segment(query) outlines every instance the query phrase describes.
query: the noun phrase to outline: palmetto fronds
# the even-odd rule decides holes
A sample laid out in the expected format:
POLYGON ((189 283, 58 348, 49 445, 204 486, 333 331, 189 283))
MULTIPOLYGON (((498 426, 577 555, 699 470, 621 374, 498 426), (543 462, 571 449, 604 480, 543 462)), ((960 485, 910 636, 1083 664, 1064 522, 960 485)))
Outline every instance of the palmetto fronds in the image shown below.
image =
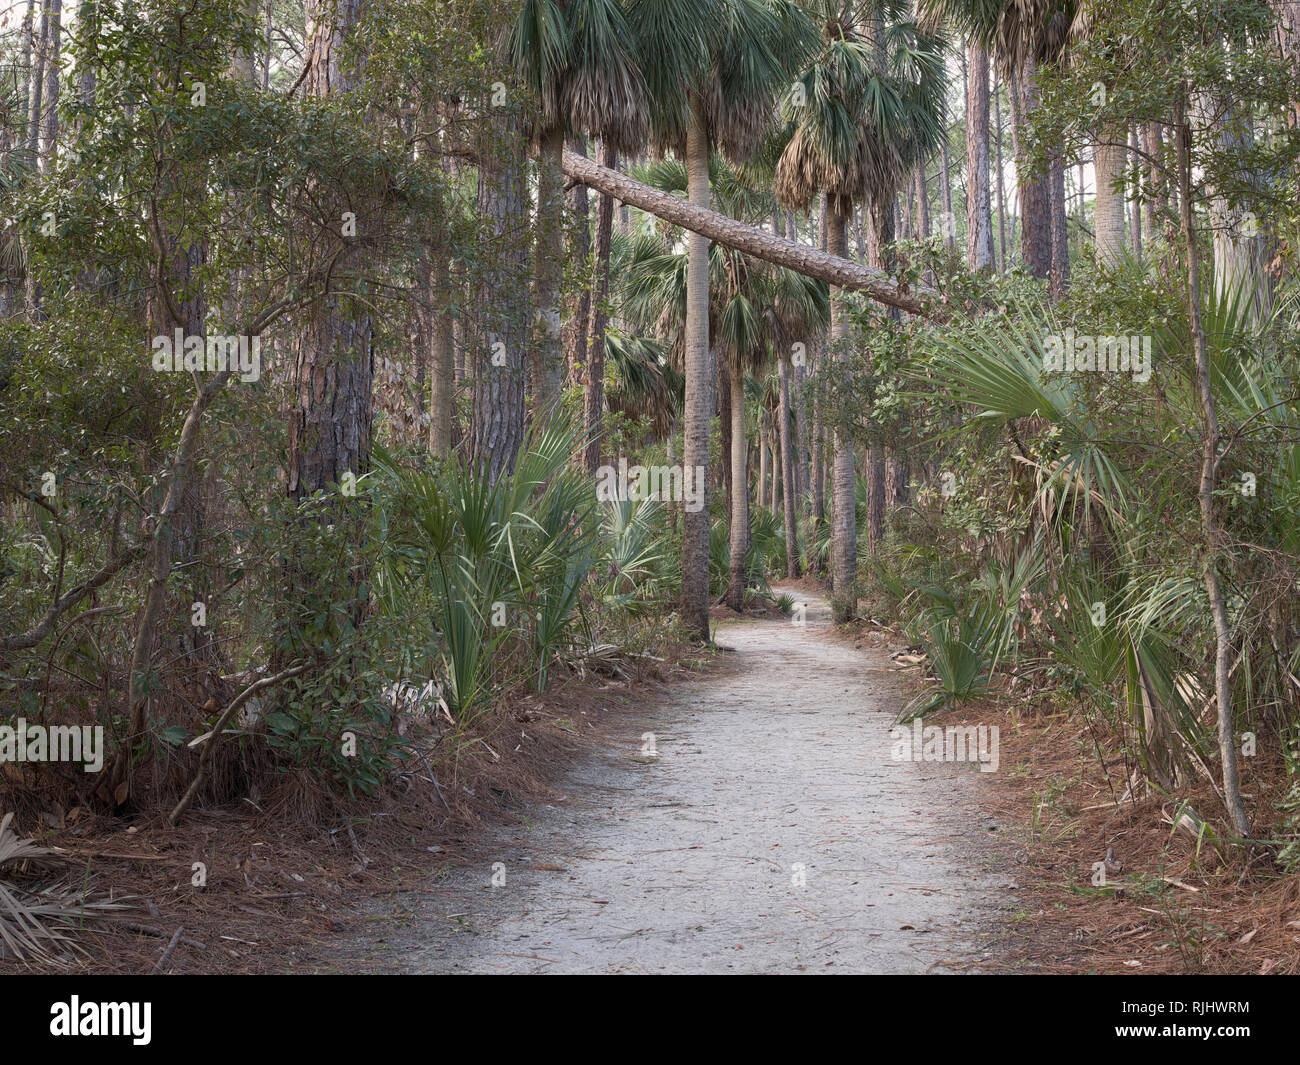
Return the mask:
POLYGON ((14 956, 23 961, 56 961, 55 951, 78 950, 71 934, 89 922, 99 921, 111 914, 131 909, 127 901, 91 897, 84 884, 77 883, 70 858, 35 844, 33 840, 19 837, 11 828, 13 813, 7 813, 0 821, 0 940, 14 956))

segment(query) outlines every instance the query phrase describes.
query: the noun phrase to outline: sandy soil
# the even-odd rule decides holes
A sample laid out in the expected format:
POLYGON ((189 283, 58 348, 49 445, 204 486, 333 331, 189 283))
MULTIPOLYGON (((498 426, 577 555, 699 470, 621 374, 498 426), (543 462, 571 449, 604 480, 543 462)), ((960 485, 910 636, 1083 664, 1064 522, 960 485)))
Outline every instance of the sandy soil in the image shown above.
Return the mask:
POLYGON ((354 945, 349 969, 428 973, 952 972, 989 964, 997 919, 1014 889, 990 842, 991 818, 979 811, 979 770, 972 764, 899 762, 891 758, 890 725, 903 696, 885 650, 854 648, 824 637, 830 611, 822 600, 792 588, 808 609, 803 627, 785 619, 725 624, 717 641, 736 655, 727 674, 675 686, 669 697, 627 716, 624 742, 583 761, 563 784, 564 802, 538 807, 534 823, 485 837, 480 861, 430 885, 397 921, 376 920, 376 935, 354 945))

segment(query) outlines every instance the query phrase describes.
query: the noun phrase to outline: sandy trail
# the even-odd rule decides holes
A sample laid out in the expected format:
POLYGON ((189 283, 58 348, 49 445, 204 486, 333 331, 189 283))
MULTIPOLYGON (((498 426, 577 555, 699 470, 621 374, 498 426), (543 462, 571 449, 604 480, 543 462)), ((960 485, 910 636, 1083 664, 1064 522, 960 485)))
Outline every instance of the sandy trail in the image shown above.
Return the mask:
POLYGON ((857 650, 824 637, 830 613, 824 601, 791 589, 808 608, 804 627, 783 619, 724 625, 717 642, 736 651, 734 674, 684 682, 627 726, 626 744, 584 760, 562 785, 568 801, 541 808, 531 829, 506 831, 485 841, 482 861, 437 885, 400 936, 385 935, 388 964, 407 972, 633 973, 776 972, 956 972, 988 955, 979 927, 995 915, 1006 880, 987 848, 988 819, 975 805, 977 768, 971 764, 899 762, 891 758, 890 726, 901 692, 884 650, 857 650), (644 756, 644 732, 653 732, 655 757, 644 756))

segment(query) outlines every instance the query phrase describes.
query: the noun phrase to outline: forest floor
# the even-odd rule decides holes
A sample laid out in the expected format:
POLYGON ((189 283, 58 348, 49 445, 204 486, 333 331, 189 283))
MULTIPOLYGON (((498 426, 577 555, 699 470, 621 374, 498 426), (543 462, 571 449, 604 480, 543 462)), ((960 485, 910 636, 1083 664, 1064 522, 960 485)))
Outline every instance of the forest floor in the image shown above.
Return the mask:
POLYGON ((469 863, 446 871, 424 889, 372 900, 367 930, 327 946, 324 971, 428 973, 945 972, 1011 969, 1003 929, 1016 889, 998 830, 1007 828, 982 811, 987 778, 974 764, 898 761, 892 758, 890 728, 906 693, 886 651, 829 638, 829 607, 810 588, 789 587, 807 610, 803 626, 784 619, 722 623, 717 636, 728 668, 669 687, 663 695, 622 711, 605 744, 578 761, 531 822, 487 830, 469 863))
MULTIPOLYGON (((39 839, 77 856, 96 883, 138 900, 131 924, 85 935, 86 955, 67 964, 84 972, 553 973, 793 972, 1300 973, 1300 880, 1170 832, 1179 801, 1213 814, 1216 799, 1209 784, 1122 802, 1112 760, 1100 765, 1086 721, 1029 692, 1002 690, 926 718, 926 724, 1001 726, 997 773, 966 761, 896 761, 891 726, 922 675, 889 655, 905 638, 875 623, 837 627, 814 580, 778 586, 805 606, 805 624, 755 605, 743 617, 718 607, 717 652, 669 648, 624 676, 580 672, 556 680, 544 693, 514 692, 473 732, 437 745, 402 789, 366 805, 321 806, 321 789, 293 784, 242 803, 195 809, 173 830, 157 814, 115 819, 58 810, 39 839), (1105 888, 1090 883, 1099 860, 1114 857, 1105 888), (207 885, 196 890, 190 872, 198 860, 208 865, 207 885)), ((1281 773, 1247 765, 1252 810, 1270 809, 1281 773)), ((0 951, 0 973, 25 969, 0 951)))

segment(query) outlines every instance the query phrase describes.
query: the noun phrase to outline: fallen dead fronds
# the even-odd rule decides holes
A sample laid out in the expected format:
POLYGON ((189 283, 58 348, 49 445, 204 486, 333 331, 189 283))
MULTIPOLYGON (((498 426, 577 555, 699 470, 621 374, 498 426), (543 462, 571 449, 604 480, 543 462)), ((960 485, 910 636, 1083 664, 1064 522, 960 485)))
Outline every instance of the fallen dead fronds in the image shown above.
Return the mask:
POLYGON ((69 857, 18 836, 10 827, 14 815, 8 812, 0 822, 0 947, 20 961, 59 965, 68 951, 84 953, 75 942, 75 933, 114 914, 133 909, 126 900, 93 896, 86 883, 77 884, 69 857))

